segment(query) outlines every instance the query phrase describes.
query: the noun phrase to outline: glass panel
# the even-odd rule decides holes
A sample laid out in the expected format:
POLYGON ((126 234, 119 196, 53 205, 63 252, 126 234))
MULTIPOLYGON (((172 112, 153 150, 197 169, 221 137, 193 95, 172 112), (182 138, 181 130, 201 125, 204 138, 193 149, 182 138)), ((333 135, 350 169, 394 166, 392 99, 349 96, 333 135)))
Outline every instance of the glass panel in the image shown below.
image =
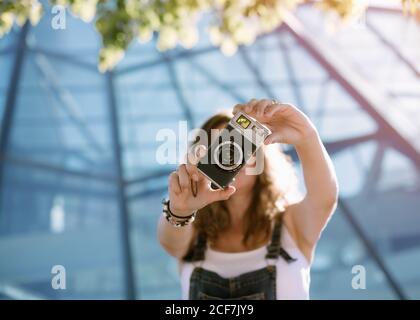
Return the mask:
MULTIPOLYGON (((106 76, 96 71, 97 56, 101 43, 93 25, 67 15, 65 30, 55 30, 50 26, 53 15, 48 6, 45 15, 38 26, 31 28, 27 40, 29 49, 25 57, 6 158, 2 163, 3 174, 0 215, 0 257, 9 257, 7 263, 0 264, 0 298, 40 297, 45 298, 125 298, 125 289, 117 187, 123 185, 130 217, 130 236, 138 297, 146 299, 180 298, 177 262, 163 251, 156 238, 156 224, 161 212, 161 199, 166 192, 168 172, 175 168, 175 163, 162 165, 156 159, 157 148, 162 144, 155 138, 161 128, 171 129, 179 139, 180 123, 191 115, 189 126, 198 126, 217 110, 229 108, 255 97, 266 97, 296 104, 314 121, 324 141, 333 142, 376 132, 378 124, 350 93, 335 80, 336 74, 325 68, 284 28, 259 38, 254 45, 241 48, 234 57, 224 57, 217 48, 212 48, 202 27, 198 46, 189 52, 179 48, 163 54, 155 50, 155 39, 144 46, 134 42, 114 73, 114 88, 109 87, 106 76), (68 290, 62 291, 51 289, 51 266, 59 264, 66 267, 68 290), (110 113, 111 92, 115 94, 121 154, 114 154, 110 113), (115 160, 122 159, 123 181, 116 180, 115 160)), ((390 147, 396 140, 392 131, 375 140, 331 151, 340 184, 340 192, 365 235, 369 238, 397 283, 410 298, 420 298, 418 210, 419 204, 419 172, 413 161, 390 147)), ((368 28, 345 28, 332 35, 327 32, 321 14, 308 6, 302 6, 297 16, 310 32, 304 35, 315 41, 322 40, 340 63, 352 71, 332 70, 344 77, 352 76, 368 83, 374 93, 387 101, 378 112, 398 130, 405 127, 410 136, 403 136, 415 146, 419 147, 419 79, 407 63, 418 66, 418 24, 402 16, 373 11, 366 17, 373 27, 387 26, 378 33, 368 28)), ((385 277, 339 207, 321 238, 312 271, 311 298, 316 299, 396 299, 385 277), (366 267, 367 290, 352 289, 352 268, 355 264, 366 267)), ((16 40, 19 29, 15 29, 0 42, 0 117, 3 112, 14 55, 4 53, 16 40)), ((303 190, 303 177, 300 167, 298 172, 303 190)))
MULTIPOLYGON (((370 237, 391 273, 408 298, 419 299, 420 295, 420 280, 418 271, 414 267, 420 262, 420 234, 418 227, 420 220, 417 209, 420 205, 419 192, 419 171, 415 169, 413 163, 403 155, 392 149, 386 149, 379 163, 379 175, 375 181, 370 182, 371 186, 348 200, 357 220, 361 223, 366 234, 370 237)), ((378 169, 373 166, 366 176, 371 177, 373 172, 378 169)))
POLYGON ((394 299, 396 298, 393 292, 390 288, 381 270, 368 254, 363 244, 351 227, 340 209, 338 209, 330 221, 328 226, 325 230, 317 246, 315 257, 311 271, 311 299, 394 299), (366 274, 365 280, 358 281, 359 274, 362 278, 366 274), (365 289, 357 289, 359 285, 365 285, 365 289))
POLYGON ((14 27, 7 35, 5 35, 1 38, 0 39, 0 52, 2 52, 4 50, 8 50, 16 43, 19 33, 19 29, 14 27))
MULTIPOLYGON (((7 92, 9 87, 10 75, 12 69, 14 58, 13 60, 13 55, 9 54, 5 55, 0 55, 0 70, 2 70, 2 72, 0 72, 0 124, 3 118, 4 110, 7 97, 7 92)), ((1 132, 0 130, 0 134, 1 136, 1 132)))
POLYGON ((385 192, 397 189, 410 190, 415 190, 419 183, 420 176, 420 172, 416 170, 414 163, 410 159, 398 152, 393 149, 389 148, 385 153, 382 165, 381 175, 377 183, 379 192, 385 192))
POLYGON ((161 213, 161 201, 164 196, 166 187, 167 176, 163 179, 153 180, 153 189, 160 185, 162 189, 158 189, 152 193, 149 192, 129 202, 130 218, 133 226, 131 237, 133 247, 137 283, 137 291, 141 299, 180 299, 180 288, 178 272, 178 266, 176 260, 172 258, 163 250, 158 241, 151 241, 151 239, 157 239, 156 229, 156 225, 161 213))
MULTIPOLYGON (((197 126, 201 124, 212 113, 216 110, 221 110, 231 108, 234 104, 238 103, 238 99, 245 101, 251 98, 252 94, 259 89, 253 84, 253 80, 243 79, 236 81, 230 81, 224 76, 218 74, 214 71, 220 67, 213 65, 204 58, 195 57, 190 59, 177 60, 174 64, 180 86, 183 94, 193 112, 195 122, 197 126)), ((221 55, 217 51, 210 54, 213 55, 221 55)), ((232 72, 236 72, 233 67, 232 72)))
POLYGON ((150 64, 155 63, 163 58, 162 56, 156 54, 155 41, 152 40, 144 44, 140 44, 136 39, 130 46, 123 60, 117 65, 116 70, 123 73, 127 72, 129 73, 133 71, 137 67, 146 66, 150 64))
POLYGON ((169 82, 165 65, 162 65, 155 68, 147 69, 134 74, 130 73, 116 78, 118 114, 119 120, 121 121, 120 130, 122 149, 122 157, 123 161, 125 178, 129 180, 146 175, 155 169, 160 169, 160 166, 156 159, 156 148, 163 143, 155 140, 159 130, 163 128, 173 130, 174 134, 178 134, 179 130, 178 121, 186 119, 183 110, 180 105, 175 92, 169 82))
POLYGON ((415 17, 413 16, 403 16, 397 12, 372 12, 369 16, 369 22, 380 34, 383 37, 402 52, 402 54, 420 70, 420 26, 415 17))
MULTIPOLYGON (((53 20, 59 13, 52 13, 52 7, 47 3, 45 4, 44 16, 36 26, 32 28, 27 40, 30 47, 34 47, 61 55, 69 56, 76 60, 80 60, 88 63, 95 67, 97 60, 97 56, 100 46, 100 38, 93 24, 89 24, 84 22, 80 19, 73 17, 67 10, 64 29, 53 29, 53 20)), ((83 80, 83 78, 78 79, 83 80)))
POLYGON ((13 298, 22 298, 30 294, 43 298, 66 299, 93 299, 124 298, 124 293, 120 239, 119 216, 115 186, 107 183, 24 167, 6 164, 1 199, 0 234, 0 256, 8 259, 0 264, 0 287, 7 292, 18 292, 19 296, 13 298), (65 267, 66 290, 53 289, 52 284, 53 277, 52 268, 57 265, 65 267))
MULTIPOLYGON (((354 24, 335 28, 334 32, 330 32, 323 21, 326 17, 306 6, 298 10, 298 15, 305 28, 308 36, 315 39, 320 47, 331 56, 335 56, 344 76, 361 86, 370 101, 377 101, 374 106, 390 123, 394 127, 420 152, 419 134, 420 112, 418 106, 420 102, 419 90, 420 86, 419 71, 420 39, 419 25, 414 16, 404 15, 398 11, 388 12, 379 8, 372 8, 362 20, 363 24, 358 27, 354 24)), ((366 123, 364 122, 357 127, 365 127, 366 123)))
POLYGON ((22 79, 19 89, 19 95, 16 102, 14 121, 10 139, 9 156, 27 159, 38 162, 45 163, 73 170, 88 171, 108 176, 113 176, 113 159, 109 126, 110 120, 108 114, 109 107, 104 78, 98 73, 89 71, 79 67, 58 62, 45 55, 28 53, 26 57, 22 72, 22 79))

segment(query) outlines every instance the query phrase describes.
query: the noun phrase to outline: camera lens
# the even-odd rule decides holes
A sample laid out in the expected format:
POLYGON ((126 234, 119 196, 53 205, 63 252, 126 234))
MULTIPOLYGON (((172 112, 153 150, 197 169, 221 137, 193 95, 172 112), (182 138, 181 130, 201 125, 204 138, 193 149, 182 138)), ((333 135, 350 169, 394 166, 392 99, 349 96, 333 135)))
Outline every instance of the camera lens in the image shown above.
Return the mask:
POLYGON ((219 160, 224 166, 231 167, 235 165, 235 148, 233 144, 227 144, 222 147, 220 152, 219 155, 219 160))
POLYGON ((218 145, 215 151, 215 159, 218 166, 223 169, 230 171, 234 170, 242 164, 243 160, 243 152, 240 146, 231 139, 231 141, 225 141, 218 145))

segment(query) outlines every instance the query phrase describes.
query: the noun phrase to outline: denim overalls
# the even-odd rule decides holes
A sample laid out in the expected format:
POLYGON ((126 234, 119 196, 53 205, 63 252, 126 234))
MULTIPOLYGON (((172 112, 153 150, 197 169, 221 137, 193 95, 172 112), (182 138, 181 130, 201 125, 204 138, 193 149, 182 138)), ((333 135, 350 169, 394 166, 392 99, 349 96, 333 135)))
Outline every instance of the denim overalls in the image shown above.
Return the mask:
MULTIPOLYGON (((266 267, 253 271, 247 272, 235 277, 227 278, 223 278, 216 273, 202 268, 201 266, 195 267, 190 278, 189 299, 195 300, 200 299, 208 300, 209 299, 232 299, 236 300, 240 299, 249 300, 276 300, 276 265, 267 263, 266 267)), ((281 247, 280 241, 281 237, 281 221, 277 220, 273 229, 271 242, 267 246, 266 260, 271 259, 275 260, 280 256, 289 263, 297 260, 293 258, 281 247)), ((204 260, 207 242, 205 237, 199 234, 195 245, 183 261, 191 262, 204 260)))

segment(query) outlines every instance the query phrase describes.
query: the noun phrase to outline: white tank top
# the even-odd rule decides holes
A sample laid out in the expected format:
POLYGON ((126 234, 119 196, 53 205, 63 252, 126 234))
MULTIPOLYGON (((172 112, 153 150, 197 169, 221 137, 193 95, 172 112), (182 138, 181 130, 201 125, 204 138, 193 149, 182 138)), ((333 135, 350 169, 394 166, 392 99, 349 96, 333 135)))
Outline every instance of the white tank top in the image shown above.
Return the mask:
MULTIPOLYGON (((189 296, 189 290, 191 274, 196 266, 200 266, 207 270, 215 272, 220 276, 226 278, 235 277, 247 272, 263 268, 268 264, 265 258, 268 249, 264 246, 253 250, 236 253, 228 253, 216 251, 207 247, 204 260, 195 262, 180 262, 180 275, 181 281, 182 299, 187 300, 189 296)), ((283 223, 281 235, 281 245, 296 261, 289 263, 280 256, 274 261, 270 262, 276 265, 276 294, 277 300, 304 300, 309 299, 310 273, 310 265, 306 258, 297 246, 283 223)))

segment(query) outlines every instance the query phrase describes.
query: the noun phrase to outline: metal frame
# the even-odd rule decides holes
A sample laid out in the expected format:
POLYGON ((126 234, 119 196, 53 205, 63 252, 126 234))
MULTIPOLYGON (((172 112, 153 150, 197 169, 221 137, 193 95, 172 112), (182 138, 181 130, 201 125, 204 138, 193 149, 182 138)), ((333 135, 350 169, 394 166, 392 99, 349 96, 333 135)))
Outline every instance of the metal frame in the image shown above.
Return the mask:
POLYGON ((341 196, 338 201, 338 205, 347 221, 363 243, 370 256, 377 265, 384 275, 390 287, 393 291, 397 298, 404 300, 408 299, 406 295, 381 256, 369 238, 367 234, 363 229, 361 225, 354 216, 350 208, 341 196))
POLYGON ((200 72, 201 75, 210 81, 220 89, 224 92, 229 94, 233 99, 239 102, 246 102, 246 98, 242 96, 242 95, 235 91, 235 89, 224 83, 219 79, 215 76, 206 68, 196 61, 192 60, 194 59, 189 59, 188 62, 196 71, 200 72))
MULTIPOLYGON (((4 157, 6 155, 14 114, 19 88, 20 79, 25 58, 26 50, 26 37, 30 27, 27 21, 22 28, 19 35, 17 44, 14 65, 11 71, 10 79, 2 122, 0 128, 1 132, 0 137, 0 157, 4 157)), ((0 219, 3 215, 2 208, 3 205, 1 196, 3 192, 4 169, 5 165, 4 162, 0 162, 0 219)))
POLYGON ((278 97, 276 97, 276 95, 272 89, 266 82, 261 75, 258 69, 254 64, 248 54, 248 53, 244 47, 240 47, 239 50, 241 57, 245 64, 248 68, 254 75, 256 81, 259 87, 266 93, 268 97, 273 99, 278 97))
POLYGON ((282 58, 286 67, 289 77, 290 86, 292 87, 297 105, 301 108, 304 113, 305 111, 305 106, 301 91, 300 90, 295 72, 295 68, 293 64, 292 60, 290 56, 289 49, 285 43, 284 43, 283 39, 279 38, 279 43, 280 51, 282 55, 282 58))
MULTIPOLYGON (((136 299, 137 296, 136 291, 136 286, 134 268, 134 261, 132 255, 132 251, 130 237, 130 219, 125 194, 125 187, 123 183, 117 184, 118 190, 118 202, 120 210, 120 223, 122 247, 124 270, 125 270, 124 274, 126 290, 126 295, 127 299, 136 299)), ((115 95, 114 76, 112 72, 107 72, 105 76, 106 76, 109 98, 109 106, 114 155, 117 178, 120 182, 124 180, 124 175, 122 163, 122 156, 121 143, 119 131, 119 127, 116 96, 115 95)))
POLYGON ((164 53, 163 55, 164 59, 167 69, 170 81, 173 89, 175 93, 180 106, 182 110, 184 116, 187 121, 187 125, 191 128, 195 128, 195 122, 191 111, 191 107, 188 102, 183 93, 176 74, 172 60, 168 58, 164 53))
MULTIPOLYGON (((1 130, 0 143, 0 193, 3 189, 4 165, 10 164, 54 172, 60 174, 113 183, 117 186, 122 250, 126 293, 128 299, 137 299, 136 288, 138 278, 135 273, 130 237, 130 226, 129 211, 127 205, 129 201, 163 192, 166 189, 161 187, 126 195, 127 188, 166 176, 170 172, 169 168, 129 180, 125 179, 122 158, 123 151, 120 134, 120 123, 117 110, 118 105, 115 93, 115 77, 165 64, 167 68, 172 87, 176 95, 183 115, 194 128, 192 109, 183 93, 176 74, 174 63, 180 59, 184 59, 199 72, 224 92, 239 102, 244 102, 245 98, 238 94, 235 90, 193 59, 196 56, 213 52, 218 49, 211 46, 190 51, 186 50, 177 51, 172 54, 164 54, 160 58, 127 66, 104 74, 108 91, 108 99, 113 150, 116 175, 96 174, 74 170, 7 155, 7 150, 19 88, 19 84, 23 65, 27 51, 40 54, 96 72, 95 66, 65 54, 35 47, 28 47, 25 40, 30 26, 25 24, 19 34, 15 59, 10 78, 1 130)), ((332 154, 343 151, 360 143, 373 140, 378 141, 386 137, 392 142, 392 147, 400 151, 413 161, 418 170, 420 166, 420 155, 375 108, 369 99, 362 94, 352 84, 309 40, 305 34, 294 28, 293 24, 286 23, 275 32, 287 32, 330 74, 325 84, 332 80, 337 81, 370 116, 379 126, 378 132, 357 137, 324 143, 327 149, 332 154)), ((373 260, 384 274, 390 287, 398 298, 407 299, 406 295, 363 229, 344 199, 339 198, 339 207, 352 228, 363 243, 373 260)), ((250 58, 245 48, 241 47, 239 51, 245 64, 254 75, 256 82, 266 94, 274 98, 274 93, 250 58)), ((296 78, 287 47, 280 39, 280 48, 284 62, 290 75, 290 84, 293 88, 296 100, 302 100, 299 84, 296 78)), ((419 70, 372 26, 367 25, 381 40, 406 65, 419 77, 419 70)), ((369 180, 377 180, 384 150, 379 148, 370 169, 369 180)), ((294 149, 289 152, 293 159, 298 160, 294 149)), ((384 9, 370 7, 370 12, 384 9)), ((83 131, 87 128, 82 123, 79 128, 83 131)), ((372 182, 367 181, 367 188, 372 187, 372 182)), ((385 10, 386 11, 400 13, 400 10, 385 10)), ((10 47, 0 53, 7 53, 10 47)))
POLYGON ((413 73, 416 77, 420 77, 420 69, 418 69, 416 65, 407 58, 404 53, 401 52, 398 47, 397 47, 384 36, 372 23, 367 20, 366 19, 366 24, 367 26, 374 35, 388 48, 398 57, 399 61, 401 61, 409 70, 413 72, 413 73))
POLYGON ((420 170, 420 155, 414 147, 378 112, 378 110, 375 105, 373 105, 371 100, 358 90, 351 81, 334 66, 323 54, 308 37, 304 32, 304 30, 302 26, 296 18, 290 16, 287 22, 284 23, 283 26, 310 55, 329 73, 331 77, 341 85, 345 90, 375 121, 379 126, 381 130, 393 143, 393 147, 408 156, 408 158, 412 160, 416 167, 420 170))

